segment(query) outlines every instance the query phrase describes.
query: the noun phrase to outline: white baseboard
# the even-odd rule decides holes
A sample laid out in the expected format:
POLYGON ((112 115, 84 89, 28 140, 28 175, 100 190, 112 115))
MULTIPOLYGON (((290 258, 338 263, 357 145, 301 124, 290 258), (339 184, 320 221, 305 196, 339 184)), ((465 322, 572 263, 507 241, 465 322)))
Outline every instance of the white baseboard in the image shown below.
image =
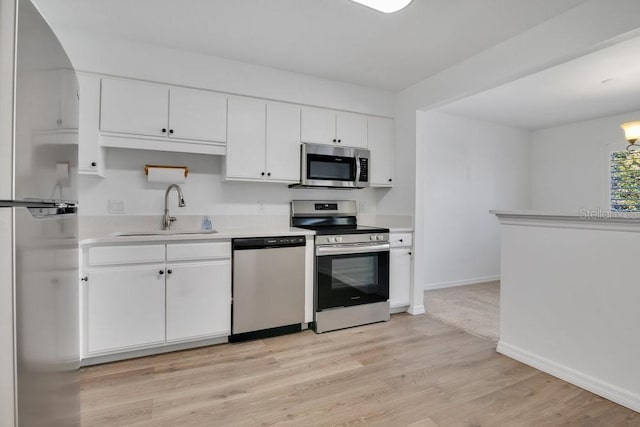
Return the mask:
POLYGON ((497 276, 492 276, 461 280, 428 284, 424 284, 424 290, 431 290, 462 286, 481 283, 489 282, 493 281, 500 280, 500 275, 495 275, 497 276))
POLYGON ((573 369, 548 359, 529 352, 499 340, 497 347, 498 352, 570 383, 640 413, 640 395, 636 394, 624 389, 573 369))
POLYGON ((399 306, 390 306, 390 314, 394 314, 406 312, 408 311, 409 305, 401 305, 399 306))
POLYGON ((421 304, 421 305, 410 306, 407 312, 412 315, 419 315, 424 314, 426 313, 424 305, 421 304))

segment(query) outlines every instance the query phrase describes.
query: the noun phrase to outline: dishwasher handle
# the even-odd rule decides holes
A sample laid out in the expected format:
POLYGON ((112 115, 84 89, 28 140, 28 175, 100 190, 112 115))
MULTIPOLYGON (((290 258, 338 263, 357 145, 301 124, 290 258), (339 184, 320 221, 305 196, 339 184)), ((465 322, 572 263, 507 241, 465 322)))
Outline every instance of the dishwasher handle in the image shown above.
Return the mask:
POLYGON ((233 239, 232 244, 233 250, 268 249, 290 247, 306 246, 306 236, 280 236, 278 237, 252 238, 243 238, 233 239))

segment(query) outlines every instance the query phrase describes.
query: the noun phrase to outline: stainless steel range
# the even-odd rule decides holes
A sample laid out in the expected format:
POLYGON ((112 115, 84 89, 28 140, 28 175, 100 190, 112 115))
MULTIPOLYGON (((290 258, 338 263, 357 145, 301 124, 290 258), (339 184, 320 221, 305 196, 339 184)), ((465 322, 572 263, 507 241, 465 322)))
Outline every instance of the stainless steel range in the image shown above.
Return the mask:
POLYGON ((291 201, 291 226, 316 230, 315 244, 314 329, 318 333, 376 322, 389 320, 389 229, 357 225, 357 207, 355 201, 291 201))

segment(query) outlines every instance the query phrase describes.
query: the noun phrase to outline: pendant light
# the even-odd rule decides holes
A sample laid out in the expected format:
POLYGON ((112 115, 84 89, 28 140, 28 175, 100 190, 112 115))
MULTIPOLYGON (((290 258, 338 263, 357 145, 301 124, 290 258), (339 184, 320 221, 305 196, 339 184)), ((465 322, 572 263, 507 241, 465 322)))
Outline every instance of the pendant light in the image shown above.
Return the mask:
POLYGON ((633 122, 627 122, 622 124, 621 127, 625 133, 625 137, 629 144, 627 147, 627 151, 636 151, 640 150, 640 147, 634 144, 640 139, 640 121, 635 121, 633 122))

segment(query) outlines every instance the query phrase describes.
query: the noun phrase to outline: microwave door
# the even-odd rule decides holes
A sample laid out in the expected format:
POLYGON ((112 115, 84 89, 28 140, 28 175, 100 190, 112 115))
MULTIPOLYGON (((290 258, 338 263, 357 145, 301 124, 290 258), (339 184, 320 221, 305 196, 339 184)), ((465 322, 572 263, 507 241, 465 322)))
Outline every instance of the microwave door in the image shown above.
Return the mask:
POLYGON ((357 176, 357 163, 355 158, 314 154, 309 154, 307 158, 306 178, 307 184, 312 185, 336 187, 353 187, 357 176))

